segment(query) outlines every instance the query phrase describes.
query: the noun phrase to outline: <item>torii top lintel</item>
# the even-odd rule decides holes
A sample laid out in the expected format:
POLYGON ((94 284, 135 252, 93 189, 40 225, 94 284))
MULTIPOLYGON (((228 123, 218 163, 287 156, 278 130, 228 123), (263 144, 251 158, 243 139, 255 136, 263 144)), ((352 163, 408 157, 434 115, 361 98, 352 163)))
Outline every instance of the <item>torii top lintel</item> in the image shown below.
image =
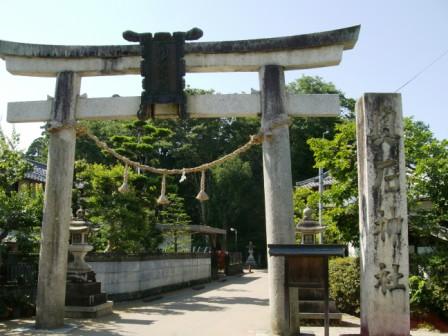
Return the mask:
MULTIPOLYGON (((185 52, 186 68, 187 72, 220 72, 243 71, 258 71, 262 65, 275 64, 283 66, 287 70, 320 67, 340 64, 343 50, 352 49, 357 42, 360 25, 330 31, 308 34, 273 38, 215 42, 198 42, 186 43, 185 52)), ((17 75, 52 77, 63 71, 73 71, 82 76, 95 76, 133 74, 138 74, 140 70, 140 45, 81 46, 28 44, 0 40, 0 57, 6 61, 7 71, 17 75)))

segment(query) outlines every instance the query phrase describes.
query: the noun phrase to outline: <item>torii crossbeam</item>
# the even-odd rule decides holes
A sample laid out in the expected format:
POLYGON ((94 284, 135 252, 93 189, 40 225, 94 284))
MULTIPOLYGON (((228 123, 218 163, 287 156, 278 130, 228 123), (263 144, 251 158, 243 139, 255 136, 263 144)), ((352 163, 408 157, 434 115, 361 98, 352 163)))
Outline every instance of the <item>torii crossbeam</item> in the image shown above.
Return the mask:
MULTIPOLYGON (((111 46, 62 46, 26 44, 4 41, 0 41, 0 56, 6 63, 7 70, 14 75, 57 77, 55 98, 46 101, 9 103, 7 121, 12 122, 49 122, 50 136, 47 177, 39 268, 36 327, 45 329, 61 327, 64 322, 65 282, 67 263, 68 231, 71 212, 71 196, 76 136, 74 126, 77 119, 120 119, 134 117, 139 105, 139 97, 123 97, 86 99, 79 96, 81 78, 87 76, 98 76, 138 74, 140 65, 139 46, 133 45, 111 46)), ((357 41, 360 25, 332 31, 302 35, 265 39, 217 42, 198 42, 185 44, 186 72, 232 72, 245 71, 260 72, 260 93, 247 95, 205 95, 186 98, 190 116, 199 118, 262 115, 262 128, 267 129, 275 122, 285 120, 288 116, 336 116, 339 111, 337 95, 289 95, 285 94, 284 70, 303 69, 336 65, 340 63, 343 51, 353 48, 357 41)), ((294 236, 289 131, 287 125, 274 129, 271 136, 263 142, 263 156, 266 216, 267 244, 290 244, 294 242, 294 236)), ((282 258, 268 259, 269 275, 269 291, 272 334, 285 335, 294 332, 289 325, 284 288, 284 264, 282 258)), ((155 111, 156 117, 175 117, 175 107, 170 105, 157 105, 155 111)))

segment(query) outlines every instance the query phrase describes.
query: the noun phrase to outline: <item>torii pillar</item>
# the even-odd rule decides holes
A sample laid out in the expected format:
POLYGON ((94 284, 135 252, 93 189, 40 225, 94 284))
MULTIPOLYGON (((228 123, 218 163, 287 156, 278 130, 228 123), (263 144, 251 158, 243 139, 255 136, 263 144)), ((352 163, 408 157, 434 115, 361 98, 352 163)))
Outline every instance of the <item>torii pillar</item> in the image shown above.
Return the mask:
POLYGON ((80 79, 78 75, 72 72, 63 72, 58 74, 56 86, 55 99, 51 113, 51 120, 48 124, 49 134, 49 144, 44 207, 40 249, 38 284, 36 304, 36 328, 50 329, 63 327, 66 285, 67 264, 69 235, 69 224, 72 213, 72 189, 76 140, 75 121, 76 104, 80 88, 80 79))
MULTIPOLYGON (((318 33, 257 40, 189 43, 185 45, 186 72, 259 72, 261 94, 202 95, 187 97, 187 108, 190 118, 243 117, 262 115, 262 129, 272 132, 266 136, 263 145, 263 159, 265 190, 267 243, 288 244, 294 242, 291 169, 289 133, 286 121, 290 117, 330 117, 339 115, 338 95, 294 95, 285 93, 283 71, 339 65, 344 50, 352 49, 357 42, 360 26, 336 30, 318 33)), ((140 72, 140 45, 108 46, 58 46, 23 44, 0 40, 0 58, 5 60, 8 71, 17 75, 49 77, 58 77, 58 89, 61 82, 61 73, 72 73, 73 77, 70 97, 61 98, 57 93, 55 98, 46 101, 9 103, 7 121, 12 122, 54 122, 54 111, 66 111, 70 117, 61 121, 62 129, 55 126, 50 143, 47 181, 54 184, 47 185, 43 235, 41 250, 41 267, 39 271, 38 315, 37 326, 41 328, 56 328, 63 325, 66 260, 62 256, 67 254, 69 218, 73 168, 73 154, 75 143, 73 120, 106 120, 135 118, 140 104, 140 97, 88 98, 78 97, 79 89, 75 81, 76 77, 136 74, 140 72), (59 296, 58 301, 46 298, 50 292, 59 296)), ((268 261, 271 322, 271 332, 275 335, 288 335, 294 332, 290 329, 287 302, 284 293, 284 264, 278 259, 268 261)), ((177 105, 155 105, 155 117, 177 117, 177 105)))
MULTIPOLYGON (((265 137, 263 144, 263 165, 266 227, 266 236, 267 244, 293 244, 295 240, 295 235, 293 219, 293 196, 289 131, 287 122, 288 118, 285 106, 286 98, 283 68, 276 65, 268 65, 261 68, 260 73, 261 106, 262 116, 262 128, 265 132, 277 124, 283 124, 282 126, 271 129, 271 134, 265 137)), ((288 301, 285 296, 284 286, 285 282, 285 262, 284 257, 268 257, 268 264, 269 270, 268 275, 271 329, 274 334, 283 335, 289 334, 289 318, 285 306, 288 301)))

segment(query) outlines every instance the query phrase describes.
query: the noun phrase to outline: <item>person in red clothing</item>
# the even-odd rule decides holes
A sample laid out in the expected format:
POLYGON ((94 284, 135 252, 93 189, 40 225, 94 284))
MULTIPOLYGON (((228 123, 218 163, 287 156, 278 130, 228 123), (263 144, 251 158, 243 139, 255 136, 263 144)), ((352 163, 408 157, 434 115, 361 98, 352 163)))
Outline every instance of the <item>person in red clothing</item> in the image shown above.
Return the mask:
POLYGON ((217 251, 218 259, 218 269, 220 270, 224 270, 225 268, 225 252, 223 250, 219 250, 217 251))

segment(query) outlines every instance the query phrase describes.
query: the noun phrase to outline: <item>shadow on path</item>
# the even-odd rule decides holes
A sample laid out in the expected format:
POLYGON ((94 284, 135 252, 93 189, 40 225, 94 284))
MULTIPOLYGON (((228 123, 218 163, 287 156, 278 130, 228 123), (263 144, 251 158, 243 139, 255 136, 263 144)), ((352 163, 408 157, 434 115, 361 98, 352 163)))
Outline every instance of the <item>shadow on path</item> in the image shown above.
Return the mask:
POLYGON ((260 299, 252 297, 221 297, 217 296, 211 297, 201 297, 195 296, 181 299, 181 301, 175 302, 163 302, 151 305, 142 305, 138 307, 131 307, 124 310, 126 312, 167 315, 178 315, 193 311, 221 311, 226 309, 225 305, 243 304, 250 305, 268 306, 269 303, 267 299, 260 299))
MULTIPOLYGON (((268 299, 263 296, 259 296, 258 292, 246 286, 265 276, 264 274, 252 274, 244 276, 233 276, 225 277, 226 281, 219 280, 204 284, 205 288, 198 290, 193 290, 189 288, 163 294, 158 296, 156 301, 147 298, 131 301, 115 303, 114 314, 94 319, 66 319, 66 323, 72 326, 71 330, 63 332, 54 331, 38 331, 33 328, 35 321, 31 319, 10 321, 0 324, 0 335, 11 336, 52 335, 103 336, 140 335, 148 330, 155 330, 159 331, 166 325, 168 331, 173 325, 172 319, 176 322, 178 317, 183 316, 183 321, 190 321, 188 313, 200 313, 204 314, 216 312, 246 311, 257 306, 261 308, 268 307, 268 299)), ((206 324, 207 316, 201 320, 206 324)), ((203 331, 208 329, 204 326, 203 331)))
POLYGON ((238 293, 248 292, 243 286, 259 278, 255 276, 249 277, 237 276, 227 277, 228 281, 224 283, 217 281, 211 283, 205 284, 205 288, 198 291, 194 291, 182 290, 171 294, 157 301, 148 302, 144 299, 137 303, 135 301, 124 304, 120 310, 129 313, 158 314, 161 315, 179 315, 194 311, 221 311, 226 310, 228 305, 253 305, 268 306, 268 300, 249 296, 238 296, 238 293), (242 288, 225 288, 233 285, 243 285, 242 288), (216 294, 223 293, 223 295, 206 296, 212 291, 216 294), (235 293, 235 296, 228 297, 228 293, 235 293))
MULTIPOLYGON (((34 336, 67 335, 84 335, 87 333, 94 336, 119 336, 124 334, 117 331, 115 325, 108 323, 95 322, 95 330, 86 330, 81 321, 69 321, 64 328, 51 330, 35 329, 35 322, 30 320, 23 321, 13 320, 8 325, 8 329, 6 330, 0 328, 0 335, 11 336, 34 336)), ((1 328, 5 325, 0 324, 1 328)), ((135 323, 134 321, 129 323, 135 323)))

